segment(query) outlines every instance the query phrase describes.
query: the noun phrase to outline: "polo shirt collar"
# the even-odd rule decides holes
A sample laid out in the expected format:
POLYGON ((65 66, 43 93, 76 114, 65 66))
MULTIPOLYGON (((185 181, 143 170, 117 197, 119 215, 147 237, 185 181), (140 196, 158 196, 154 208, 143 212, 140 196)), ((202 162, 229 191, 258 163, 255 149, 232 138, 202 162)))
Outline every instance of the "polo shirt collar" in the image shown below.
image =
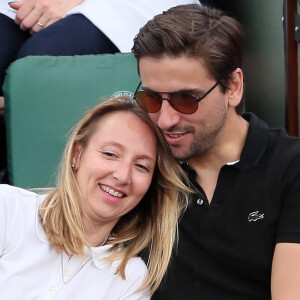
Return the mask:
POLYGON ((106 245, 97 247, 92 247, 91 250, 94 264, 100 269, 103 269, 105 265, 110 265, 110 269, 111 273, 115 273, 117 269, 117 268, 121 262, 120 260, 116 261, 109 261, 104 258, 106 258, 112 254, 112 252, 110 251, 113 245, 111 243, 110 245, 106 245))
MULTIPOLYGON (((269 130, 267 124, 260 119, 253 113, 244 113, 242 116, 245 120, 249 122, 249 126, 247 135, 246 139, 241 155, 240 160, 233 162, 229 162, 225 165, 230 165, 238 169, 246 171, 255 168, 259 162, 267 147, 269 130)), ((189 167, 188 163, 181 162, 183 169, 188 172, 195 177, 197 173, 189 167)))
POLYGON ((245 120, 249 122, 249 128, 244 147, 243 148, 240 159, 234 166, 238 169, 243 170, 250 170, 256 167, 264 153, 267 147, 268 139, 268 135, 269 129, 265 122, 261 120, 252 113, 245 113, 242 115, 245 120))

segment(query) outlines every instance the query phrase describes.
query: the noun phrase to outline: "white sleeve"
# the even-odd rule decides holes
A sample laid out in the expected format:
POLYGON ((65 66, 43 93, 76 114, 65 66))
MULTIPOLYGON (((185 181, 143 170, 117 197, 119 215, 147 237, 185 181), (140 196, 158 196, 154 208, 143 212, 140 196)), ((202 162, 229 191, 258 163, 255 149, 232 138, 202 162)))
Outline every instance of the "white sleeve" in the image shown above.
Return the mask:
POLYGON ((138 31, 145 23, 156 15, 174 6, 181 4, 195 3, 200 4, 198 0, 153 0, 149 1, 141 0, 86 0, 78 6, 69 11, 66 15, 77 13, 81 13, 98 28, 119 48, 120 52, 130 52, 133 45, 133 40, 138 31))

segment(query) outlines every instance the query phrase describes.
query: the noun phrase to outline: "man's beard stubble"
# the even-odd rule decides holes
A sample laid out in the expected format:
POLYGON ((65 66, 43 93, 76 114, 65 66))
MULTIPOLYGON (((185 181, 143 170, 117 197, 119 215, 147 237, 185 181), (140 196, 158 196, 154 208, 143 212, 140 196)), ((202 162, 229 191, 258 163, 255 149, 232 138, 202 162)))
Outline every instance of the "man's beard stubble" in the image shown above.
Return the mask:
MULTIPOLYGON (((191 159, 199 156, 210 150, 213 146, 220 132, 224 126, 227 115, 227 109, 224 104, 220 109, 217 119, 218 119, 213 128, 206 128, 205 127, 206 131, 202 130, 196 135, 191 143, 189 148, 185 152, 181 153, 180 149, 176 149, 176 146, 172 146, 171 149, 173 156, 180 161, 185 162, 191 159)), ((185 128, 181 131, 186 131, 194 133, 196 128, 190 126, 185 128)), ((171 128, 175 131, 179 129, 177 128, 171 128)))

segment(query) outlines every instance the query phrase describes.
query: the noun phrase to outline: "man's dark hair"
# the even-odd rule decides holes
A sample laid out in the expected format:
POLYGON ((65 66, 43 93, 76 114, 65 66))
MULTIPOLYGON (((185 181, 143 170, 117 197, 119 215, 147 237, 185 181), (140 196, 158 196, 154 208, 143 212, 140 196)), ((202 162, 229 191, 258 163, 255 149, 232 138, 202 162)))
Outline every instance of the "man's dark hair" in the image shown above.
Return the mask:
MULTIPOLYGON (((139 63, 139 58, 147 56, 160 58, 165 55, 172 57, 177 57, 184 56, 201 59, 208 71, 210 76, 216 80, 220 80, 221 91, 224 93, 229 89, 232 72, 237 68, 241 68, 242 62, 242 51, 244 36, 244 32, 240 23, 236 20, 226 15, 223 11, 213 8, 196 4, 176 6, 156 16, 141 28, 134 40, 134 44, 132 51, 139 63)), ((242 103, 236 109, 239 114, 241 111, 242 103)))

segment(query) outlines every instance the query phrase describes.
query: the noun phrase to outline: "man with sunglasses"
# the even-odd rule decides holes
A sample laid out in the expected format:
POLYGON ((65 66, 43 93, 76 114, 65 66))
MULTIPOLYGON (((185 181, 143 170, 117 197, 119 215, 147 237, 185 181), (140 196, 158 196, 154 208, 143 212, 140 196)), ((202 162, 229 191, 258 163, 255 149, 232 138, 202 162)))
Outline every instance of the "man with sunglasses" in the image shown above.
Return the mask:
POLYGON ((298 139, 290 137, 282 129, 271 129, 251 112, 242 114, 243 74, 241 67, 242 59, 243 29, 237 21, 218 10, 198 5, 186 5, 172 8, 147 23, 135 38, 132 50, 138 61, 138 68, 141 80, 134 96, 137 102, 161 128, 174 156, 180 160, 190 179, 192 190, 190 205, 179 223, 179 244, 165 280, 159 291, 153 296, 154 300, 181 300, 185 299, 216 300, 285 300, 300 299, 300 143, 298 139))

